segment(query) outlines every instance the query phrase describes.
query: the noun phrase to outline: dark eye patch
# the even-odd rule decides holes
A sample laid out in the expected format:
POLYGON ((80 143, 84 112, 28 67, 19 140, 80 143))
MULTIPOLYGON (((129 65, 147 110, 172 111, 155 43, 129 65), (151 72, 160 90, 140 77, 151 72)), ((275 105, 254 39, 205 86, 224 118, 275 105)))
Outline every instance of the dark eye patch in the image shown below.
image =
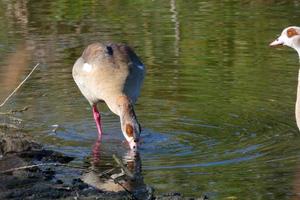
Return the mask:
POLYGON ((126 124, 126 132, 129 137, 133 137, 134 132, 133 128, 130 124, 126 124))
POLYGON ((106 51, 109 55, 113 55, 113 50, 111 46, 106 46, 106 51))
POLYGON ((296 35, 299 35, 297 31, 293 28, 289 28, 287 31, 287 36, 290 38, 296 35))

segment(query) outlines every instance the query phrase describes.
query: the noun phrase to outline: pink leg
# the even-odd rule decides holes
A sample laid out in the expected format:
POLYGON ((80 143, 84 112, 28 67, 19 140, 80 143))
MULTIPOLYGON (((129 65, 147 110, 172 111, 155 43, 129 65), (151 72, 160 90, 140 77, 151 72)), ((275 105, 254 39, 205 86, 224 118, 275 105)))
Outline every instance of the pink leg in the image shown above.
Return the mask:
POLYGON ((101 116, 98 110, 96 105, 93 105, 93 112, 94 120, 95 120, 98 132, 98 139, 101 140, 102 132, 103 134, 101 123, 101 116))

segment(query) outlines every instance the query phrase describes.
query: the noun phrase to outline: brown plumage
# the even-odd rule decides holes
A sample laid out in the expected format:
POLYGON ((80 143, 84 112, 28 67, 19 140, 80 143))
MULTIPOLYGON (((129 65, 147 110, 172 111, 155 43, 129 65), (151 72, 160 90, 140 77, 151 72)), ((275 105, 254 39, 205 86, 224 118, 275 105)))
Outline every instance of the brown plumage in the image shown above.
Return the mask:
POLYGON ((99 135, 101 139, 102 131, 99 113, 96 106, 98 102, 103 101, 107 104, 111 111, 120 117, 122 131, 131 148, 137 148, 140 131, 140 127, 135 114, 133 104, 137 101, 143 81, 146 69, 143 64, 131 48, 124 44, 104 43, 93 43, 86 48, 80 58, 79 57, 73 67, 73 77, 80 90, 89 102, 93 108, 93 112, 99 135))

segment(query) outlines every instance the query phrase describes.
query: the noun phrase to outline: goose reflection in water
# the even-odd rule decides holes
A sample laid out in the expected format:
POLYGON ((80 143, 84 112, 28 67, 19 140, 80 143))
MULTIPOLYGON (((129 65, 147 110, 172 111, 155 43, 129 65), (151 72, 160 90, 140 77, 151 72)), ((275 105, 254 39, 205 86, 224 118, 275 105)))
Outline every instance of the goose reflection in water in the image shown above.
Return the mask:
POLYGON ((91 170, 83 175, 82 180, 86 183, 90 185, 103 191, 112 192, 127 192, 131 194, 135 199, 152 199, 152 189, 144 183, 144 180, 142 174, 142 165, 140 156, 139 152, 131 150, 127 151, 122 158, 121 165, 124 167, 113 167, 107 170, 103 171, 98 170, 106 164, 101 162, 101 156, 100 152, 101 144, 100 140, 97 140, 93 147, 92 152, 92 157, 90 163, 91 164, 90 168, 91 170))

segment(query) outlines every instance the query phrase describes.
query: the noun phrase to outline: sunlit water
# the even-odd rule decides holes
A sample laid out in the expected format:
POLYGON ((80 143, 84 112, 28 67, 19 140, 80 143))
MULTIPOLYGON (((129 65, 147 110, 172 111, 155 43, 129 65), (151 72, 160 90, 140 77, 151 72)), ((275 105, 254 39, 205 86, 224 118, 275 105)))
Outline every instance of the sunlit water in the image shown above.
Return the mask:
MULTIPOLYGON (((143 128, 143 143, 141 152, 144 180, 159 192, 178 191, 187 196, 198 196, 205 194, 214 199, 296 199, 295 194, 300 192, 300 144, 299 132, 294 121, 294 104, 296 92, 298 65, 296 53, 289 49, 272 49, 267 46, 286 26, 299 24, 300 1, 261 1, 257 0, 231 1, 144 1, 66 1, 8 1, 2 0, 0 5, 0 96, 3 100, 29 72, 36 63, 41 63, 39 68, 19 91, 6 105, 5 110, 31 106, 30 110, 18 115, 25 120, 25 129, 37 140, 51 148, 56 149, 76 157, 75 163, 82 165, 88 162, 97 134, 90 107, 77 88, 71 76, 72 66, 87 45, 94 41, 112 41, 125 42, 133 46, 147 67, 147 74, 141 96, 136 107, 136 112, 143 128), (54 133, 55 126, 59 126, 54 133)), ((101 162, 104 167, 113 163, 111 156, 114 152, 122 157, 127 150, 121 131, 118 117, 112 114, 105 105, 100 105, 105 133, 101 148, 101 162)))

